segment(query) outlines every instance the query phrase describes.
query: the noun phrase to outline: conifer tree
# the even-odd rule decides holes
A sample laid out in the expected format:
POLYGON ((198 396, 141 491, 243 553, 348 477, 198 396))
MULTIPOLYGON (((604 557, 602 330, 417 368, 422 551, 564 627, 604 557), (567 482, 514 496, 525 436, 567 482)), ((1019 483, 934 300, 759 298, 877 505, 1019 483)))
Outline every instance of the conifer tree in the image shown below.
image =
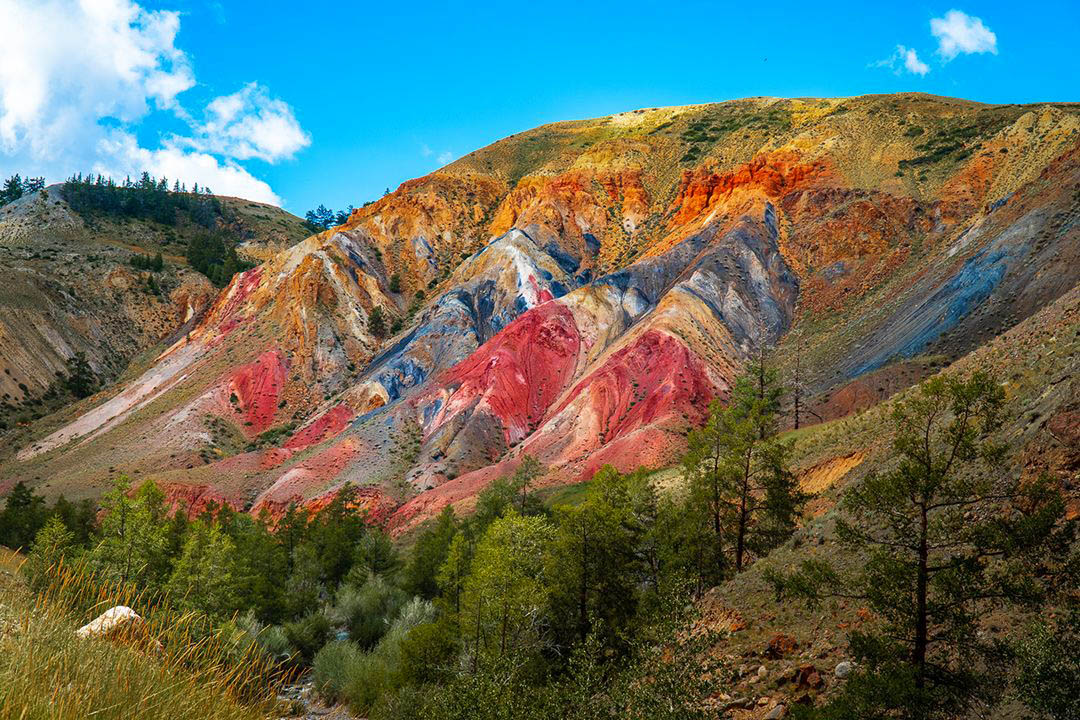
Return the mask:
POLYGON ((737 378, 728 406, 714 400, 706 425, 690 434, 688 451, 683 465, 690 482, 690 508, 704 508, 708 514, 713 540, 709 553, 713 567, 709 578, 716 583, 725 576, 729 567, 741 572, 751 556, 759 556, 783 542, 791 533, 806 497, 799 490, 795 479, 788 466, 789 445, 778 440, 776 434, 781 389, 775 371, 753 362, 747 374, 737 378))
POLYGON ((213 617, 225 618, 237 609, 235 566, 235 545, 217 522, 209 524, 199 521, 192 525, 185 540, 183 550, 173 569, 167 588, 172 600, 182 608, 199 610, 213 617))
POLYGON ((131 484, 128 477, 120 474, 114 482, 113 488, 103 497, 104 518, 101 525, 102 538, 91 554, 92 561, 105 577, 121 583, 133 582, 144 588, 160 588, 168 572, 167 543, 167 525, 165 518, 164 496, 152 481, 144 482, 132 499, 129 495, 131 484))
POLYGON ((48 585, 50 575, 65 559, 69 561, 75 548, 75 537, 67 528, 58 515, 52 515, 36 536, 23 570, 27 577, 32 588, 39 591, 48 585))
POLYGON ((1041 580, 1068 544, 1068 526, 1057 527, 1064 510, 1061 495, 1043 480, 1022 481, 1004 462, 1004 448, 994 442, 992 433, 999 428, 1004 392, 990 376, 977 372, 968 379, 936 376, 893 409, 895 469, 869 476, 845 495, 837 528, 838 540, 861 555, 856 572, 844 575, 822 560, 807 561, 793 576, 770 575, 778 591, 815 600, 833 595, 863 601, 881 623, 851 633, 850 644, 860 669, 848 681, 843 692, 816 716, 837 720, 897 717, 926 720, 961 716, 977 699, 989 699, 1002 684, 982 670, 991 650, 979 631, 981 621, 995 608, 1007 603, 1037 601, 1045 590, 1041 580))

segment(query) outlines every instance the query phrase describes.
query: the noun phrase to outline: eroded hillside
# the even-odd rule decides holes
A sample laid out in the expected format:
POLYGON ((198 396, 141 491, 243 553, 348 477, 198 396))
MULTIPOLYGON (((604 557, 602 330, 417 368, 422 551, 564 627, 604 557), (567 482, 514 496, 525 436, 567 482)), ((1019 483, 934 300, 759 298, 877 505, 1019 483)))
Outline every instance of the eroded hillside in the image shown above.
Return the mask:
POLYGON ((789 369, 797 353, 810 422, 832 419, 875 404, 987 342, 1074 289, 1079 275, 1080 109, 1073 105, 990 106, 917 94, 821 100, 752 99, 712 105, 644 110, 546 126, 501 140, 354 212, 347 223, 286 249, 234 279, 193 326, 153 361, 101 396, 41 425, 0 472, 4 485, 22 478, 51 492, 96 496, 114 471, 158 479, 189 510, 212 498, 243 508, 280 510, 293 501, 321 502, 345 481, 360 485, 373 515, 403 530, 450 503, 466 505, 489 480, 512 472, 526 452, 552 469, 541 482, 555 484, 585 480, 604 462, 623 468, 670 465, 712 398, 724 397, 746 357, 762 345, 779 345, 778 362, 789 369), (376 308, 386 317, 387 333, 368 321, 376 308))

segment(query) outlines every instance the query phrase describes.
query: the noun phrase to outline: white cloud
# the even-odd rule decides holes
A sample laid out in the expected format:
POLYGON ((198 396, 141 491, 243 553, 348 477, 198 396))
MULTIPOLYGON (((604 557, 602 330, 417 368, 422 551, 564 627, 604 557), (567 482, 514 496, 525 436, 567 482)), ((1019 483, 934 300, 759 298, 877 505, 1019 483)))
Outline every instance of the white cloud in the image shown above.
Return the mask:
POLYGON ((437 160, 440 165, 445 165, 450 163, 454 158, 453 152, 448 151, 443 151, 438 155, 437 160))
POLYGON ((920 61, 915 50, 899 46, 898 50, 902 52, 904 59, 904 65, 907 70, 912 73, 924 76, 929 72, 930 68, 926 63, 920 61))
POLYGON ((255 158, 272 163, 291 156, 311 144, 310 136, 302 129, 291 108, 283 101, 271 98, 265 89, 255 83, 250 83, 236 93, 216 98, 207 105, 205 123, 195 128, 196 136, 188 141, 196 149, 217 153, 239 160, 255 158))
POLYGON ((179 12, 145 10, 134 0, 0 0, 0 158, 6 168, 28 175, 42 175, 54 182, 76 171, 99 170, 122 176, 143 171, 210 186, 214 191, 274 202, 278 200, 268 185, 237 163, 252 158, 274 162, 291 156, 311 142, 286 103, 270 97, 265 89, 252 83, 236 93, 216 98, 204 109, 199 123, 182 107, 178 97, 196 84, 189 57, 175 44, 181 20, 179 12), (154 147, 141 147, 134 137, 139 125, 154 113, 167 112, 192 126, 190 136, 170 136, 154 147))
POLYGON ((898 44, 893 55, 874 64, 875 67, 889 67, 895 74, 899 75, 905 70, 913 74, 924 76, 930 72, 930 67, 919 59, 916 50, 898 44))
POLYGON ((99 158, 92 168, 93 172, 120 178, 146 170, 155 176, 181 180, 188 184, 196 182, 220 195, 236 196, 256 201, 279 205, 280 199, 266 182, 258 179, 234 161, 227 159, 221 160, 213 155, 179 146, 168 139, 161 147, 153 150, 140 147, 132 133, 117 130, 111 133, 99 143, 99 158))
POLYGON ((931 32, 939 41, 938 52, 946 62, 961 54, 986 53, 997 54, 997 39, 995 33, 985 26, 980 18, 969 16, 961 11, 954 9, 947 12, 943 18, 934 18, 930 20, 931 32))

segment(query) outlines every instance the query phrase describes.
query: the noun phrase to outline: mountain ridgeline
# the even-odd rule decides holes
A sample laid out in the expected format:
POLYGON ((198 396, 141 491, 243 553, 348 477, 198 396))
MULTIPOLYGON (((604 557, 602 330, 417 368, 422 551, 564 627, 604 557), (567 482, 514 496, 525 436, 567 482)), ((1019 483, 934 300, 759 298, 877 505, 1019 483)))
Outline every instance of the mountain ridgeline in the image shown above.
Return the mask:
MULTIPOLYGON (((702 705, 740 718, 783 717, 794 701, 829 706, 827 717, 873 717, 875 698, 907 698, 925 719, 1030 701, 1023 687, 1045 688, 1033 643, 1010 698, 998 697, 963 664, 991 662, 976 638, 984 610, 960 618, 941 607, 999 605, 1018 623, 1034 620, 1013 606, 1044 607, 1067 580, 1080 444, 1080 288, 1080 104, 990 105, 918 94, 829 99, 748 99, 708 105, 648 109, 549 125, 508 137, 347 213, 312 215, 307 228, 326 228, 294 244, 255 243, 246 266, 223 244, 212 261, 188 254, 186 261, 222 285, 104 389, 39 421, 23 423, 0 469, 0 489, 123 504, 133 477, 149 513, 206 519, 201 530, 182 529, 149 585, 168 596, 171 579, 197 565, 183 538, 201 538, 191 553, 262 547, 268 555, 236 561, 267 565, 302 604, 235 605, 235 587, 199 608, 222 617, 248 606, 314 668, 326 697, 384 717, 459 717, 515 695, 555 716, 570 712, 561 697, 598 697, 605 656, 620 658, 605 701, 643 716, 694 717, 702 705), (679 593, 693 594, 701 627, 725 638, 706 654, 727 667, 676 676, 629 628, 684 632, 679 593), (679 702, 653 702, 643 678, 662 678, 679 702), (926 553, 897 549, 922 518, 926 553), (986 568, 1003 557, 1016 562, 1009 587, 986 568), (910 579, 923 609, 895 606, 910 579), (401 570, 390 540, 415 546, 401 570), (965 638, 952 656, 934 644, 945 637, 965 638), (348 628, 350 642, 325 644, 334 626, 348 628), (926 430, 921 455, 911 428, 926 430), (891 507, 896 524, 874 524, 891 507), (503 615, 484 604, 498 595, 503 615)), ((174 197, 197 206, 145 211, 161 235, 199 225, 201 195, 174 197)), ((80 205, 45 193, 40 223, 80 205)), ((175 294, 188 265, 176 262, 176 277, 154 280, 175 294)), ((146 243, 147 262, 160 249, 169 268, 169 243, 146 243)), ((87 562, 111 567, 89 540, 87 562)))

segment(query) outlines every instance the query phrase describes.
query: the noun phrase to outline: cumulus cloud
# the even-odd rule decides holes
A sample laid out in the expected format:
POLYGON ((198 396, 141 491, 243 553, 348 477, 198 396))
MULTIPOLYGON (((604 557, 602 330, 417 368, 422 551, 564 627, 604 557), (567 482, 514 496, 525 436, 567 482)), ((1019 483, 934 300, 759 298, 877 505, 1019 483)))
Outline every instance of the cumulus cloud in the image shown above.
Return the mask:
POLYGON ((929 72, 930 68, 926 63, 920 61, 915 50, 898 46, 898 50, 902 55, 904 59, 904 67, 909 72, 923 76, 929 72))
POLYGON ((917 53, 914 49, 906 47, 902 45, 898 45, 893 55, 875 64, 878 67, 887 67, 893 70, 894 73, 898 75, 905 71, 918 75, 923 76, 930 72, 930 67, 919 59, 917 53))
POLYGON ((197 134, 187 142, 197 149, 220 154, 239 160, 255 158, 273 163, 293 155, 310 144, 310 137, 301 127, 292 110, 285 102, 270 97, 266 89, 253 82, 236 93, 216 98, 207 106, 205 123, 195 128, 197 134))
POLYGON ((196 84, 189 57, 176 43, 181 14, 172 11, 143 9, 135 0, 0 0, 0 156, 11 170, 58 180, 74 172, 92 170, 123 176, 147 170, 153 174, 208 185, 217 192, 270 202, 280 202, 269 186, 238 163, 251 158, 274 162, 291 156, 311 142, 286 103, 271 97, 265 89, 252 83, 236 93, 219 97, 193 115, 183 107, 179 97, 196 84), (155 147, 141 147, 134 137, 140 125, 156 113, 167 113, 191 125, 189 134, 169 136, 155 147))
POLYGON ((970 16, 959 10, 954 9, 947 12, 943 18, 934 18, 930 20, 931 32, 939 41, 938 53, 946 62, 961 54, 988 53, 997 54, 997 39, 995 33, 985 26, 980 18, 970 16))

